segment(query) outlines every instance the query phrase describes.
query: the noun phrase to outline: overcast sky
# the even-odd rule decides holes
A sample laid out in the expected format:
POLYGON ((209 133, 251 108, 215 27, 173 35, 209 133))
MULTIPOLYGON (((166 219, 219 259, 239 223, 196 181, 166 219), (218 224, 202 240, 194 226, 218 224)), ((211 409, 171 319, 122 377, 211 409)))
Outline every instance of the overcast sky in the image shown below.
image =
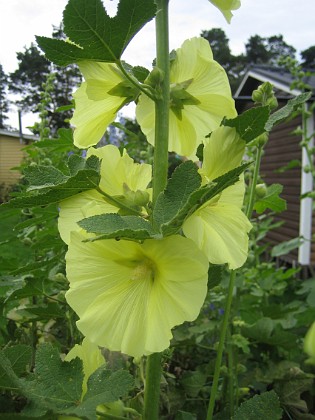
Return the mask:
MULTIPOLYGON (((200 35, 201 31, 219 27, 223 29, 230 41, 231 53, 238 54, 245 51, 245 43, 250 36, 257 34, 263 37, 282 34, 286 42, 296 48, 299 52, 315 44, 315 27, 314 23, 315 9, 315 0, 303 0, 299 2, 295 0, 242 0, 242 5, 240 9, 235 11, 231 25, 227 24, 220 12, 206 0, 170 0, 170 49, 178 48, 185 39, 200 35)), ((35 35, 51 36, 52 30, 52 25, 59 25, 62 19, 62 13, 69 0, 0 0, 0 14, 1 18, 0 33, 0 61, 6 73, 13 72, 17 67, 16 52, 21 51, 35 41, 35 35)), ((150 22, 131 42, 124 54, 123 58, 133 65, 142 65, 149 68, 155 55, 154 48, 155 35, 154 30, 154 23, 150 22)), ((116 0, 102 0, 110 15, 115 14, 116 0)), ((12 126, 17 126, 17 118, 13 106, 9 121, 12 126)), ((31 120, 29 115, 23 125, 29 124, 31 120)))

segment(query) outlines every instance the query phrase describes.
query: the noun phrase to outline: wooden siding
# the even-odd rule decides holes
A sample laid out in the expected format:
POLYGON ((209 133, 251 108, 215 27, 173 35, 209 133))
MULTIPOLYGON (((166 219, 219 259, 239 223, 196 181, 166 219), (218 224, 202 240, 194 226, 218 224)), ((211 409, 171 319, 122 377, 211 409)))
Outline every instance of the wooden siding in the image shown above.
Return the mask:
MULTIPOLYGON (((276 229, 270 231, 267 235, 266 240, 274 245, 294 238, 299 236, 300 204, 301 178, 301 167, 293 168, 281 173, 276 172, 278 169, 286 165, 293 160, 301 160, 301 149, 299 145, 301 138, 291 133, 299 125, 301 125, 301 117, 298 117, 287 123, 278 125, 271 133, 269 140, 265 147, 265 151, 261 165, 261 176, 267 185, 278 183, 283 185, 283 190, 281 197, 287 201, 287 210, 275 216, 274 221, 284 221, 283 225, 276 229)), ((295 264, 298 260, 298 250, 294 250, 282 259, 295 264)))
POLYGON ((21 150, 25 147, 25 144, 20 144, 19 137, 7 136, 0 133, 0 185, 4 185, 5 188, 16 183, 20 177, 20 172, 16 171, 10 169, 20 165, 22 159, 25 153, 21 150))

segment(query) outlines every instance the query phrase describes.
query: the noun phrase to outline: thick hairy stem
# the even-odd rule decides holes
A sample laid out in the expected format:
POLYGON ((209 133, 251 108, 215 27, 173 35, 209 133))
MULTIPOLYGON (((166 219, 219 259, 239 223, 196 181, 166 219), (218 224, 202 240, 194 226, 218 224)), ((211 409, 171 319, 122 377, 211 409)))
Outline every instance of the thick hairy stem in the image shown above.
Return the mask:
MULTIPOLYGON (((163 79, 161 82, 161 98, 155 101, 155 142, 153 172, 153 204, 155 203, 158 196, 166 186, 168 170, 168 148, 169 126, 169 100, 170 94, 169 71, 169 57, 168 0, 156 0, 157 9, 156 22, 156 65, 162 71, 163 79)), ((161 360, 162 354, 156 353, 149 356, 147 360, 143 420, 157 420, 159 416, 159 403, 161 372, 161 360)))

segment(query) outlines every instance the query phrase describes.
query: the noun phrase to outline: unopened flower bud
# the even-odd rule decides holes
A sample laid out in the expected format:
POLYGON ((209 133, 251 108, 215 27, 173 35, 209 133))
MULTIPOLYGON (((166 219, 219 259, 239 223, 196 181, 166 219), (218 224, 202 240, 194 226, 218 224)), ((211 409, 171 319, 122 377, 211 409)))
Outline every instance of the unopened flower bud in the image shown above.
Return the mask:
POLYGON ((267 103, 266 103, 269 107, 272 110, 277 108, 278 106, 278 102, 275 96, 271 96, 267 101, 267 103))
POLYGON ((257 89, 252 92, 252 100, 255 102, 260 103, 262 100, 262 95, 261 91, 257 89))
POLYGON ((146 77, 145 83, 153 87, 160 85, 164 78, 164 72, 159 68, 158 67, 154 67, 153 69, 147 78, 146 77))
POLYGON ((255 193, 257 198, 264 198, 266 196, 267 192, 267 188, 266 184, 262 183, 263 184, 257 184, 255 188, 255 193))

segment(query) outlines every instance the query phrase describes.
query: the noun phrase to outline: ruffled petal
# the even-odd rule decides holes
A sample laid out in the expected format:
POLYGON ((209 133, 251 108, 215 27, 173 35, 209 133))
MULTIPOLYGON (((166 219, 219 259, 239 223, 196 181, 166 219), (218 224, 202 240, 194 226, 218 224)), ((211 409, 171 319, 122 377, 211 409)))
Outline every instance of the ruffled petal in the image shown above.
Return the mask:
MULTIPOLYGON (((171 86, 187 82, 186 92, 198 101, 194 104, 182 102, 183 107, 175 113, 170 109, 169 145, 168 150, 194 159, 198 145, 204 141, 206 135, 218 127, 224 117, 232 118, 237 115, 227 76, 224 70, 218 63, 214 61, 209 43, 203 38, 196 37, 185 41, 177 51, 175 60, 171 62, 170 77, 171 86)), ((154 145, 155 139, 155 113, 153 101, 144 95, 140 95, 136 110, 136 116, 139 123, 150 144, 154 145)))
POLYGON ((74 94, 75 104, 75 109, 73 117, 70 122, 75 127, 74 134, 74 144, 80 148, 86 148, 97 144, 101 139, 105 132, 107 127, 115 120, 117 112, 123 105, 126 97, 110 95, 108 92, 120 83, 125 80, 116 65, 112 64, 87 61, 80 63, 79 67, 84 76, 85 80, 74 94))
POLYGON ((203 164, 200 170, 200 174, 205 177, 210 181, 237 167, 241 164, 245 149, 245 143, 239 136, 234 128, 222 126, 212 132, 210 138, 205 139, 204 143, 203 158, 203 164))
POLYGON ((137 357, 142 355, 161 351, 168 347, 172 336, 171 328, 187 320, 191 321, 196 318, 206 296, 208 263, 206 258, 190 240, 179 236, 169 237, 159 241, 150 239, 142 244, 133 242, 109 240, 83 244, 81 235, 73 232, 67 255, 67 275, 70 282, 70 289, 66 294, 67 301, 80 317, 77 324, 80 331, 96 344, 137 357))
POLYGON ((104 91, 104 99, 95 101, 88 98, 87 91, 87 85, 84 81, 74 95, 76 106, 73 117, 70 122, 75 127, 74 134, 74 144, 80 148, 86 148, 95 145, 100 141, 105 132, 107 127, 115 120, 117 112, 122 105, 125 99, 121 97, 108 95, 104 91))
POLYGON ((217 200, 212 200, 205 206, 196 212, 186 220, 183 226, 183 231, 186 236, 194 241, 197 245, 206 255, 210 263, 215 264, 228 264, 230 269, 235 269, 241 267, 246 260, 248 251, 248 233, 251 229, 251 224, 238 205, 234 205, 233 201, 239 204, 242 187, 238 185, 230 187, 223 192, 221 197, 217 200))
POLYGON ((109 204, 103 199, 102 195, 95 190, 89 190, 89 191, 81 193, 64 200, 60 204, 60 208, 58 222, 58 230, 63 241, 68 244, 70 240, 70 232, 82 230, 77 223, 84 218, 105 213, 113 213, 118 211, 118 208, 109 204))
POLYGON ((220 10, 224 16, 227 22, 230 23, 231 19, 233 15, 231 11, 231 10, 235 10, 239 8, 241 4, 240 0, 209 0, 212 4, 220 10))

